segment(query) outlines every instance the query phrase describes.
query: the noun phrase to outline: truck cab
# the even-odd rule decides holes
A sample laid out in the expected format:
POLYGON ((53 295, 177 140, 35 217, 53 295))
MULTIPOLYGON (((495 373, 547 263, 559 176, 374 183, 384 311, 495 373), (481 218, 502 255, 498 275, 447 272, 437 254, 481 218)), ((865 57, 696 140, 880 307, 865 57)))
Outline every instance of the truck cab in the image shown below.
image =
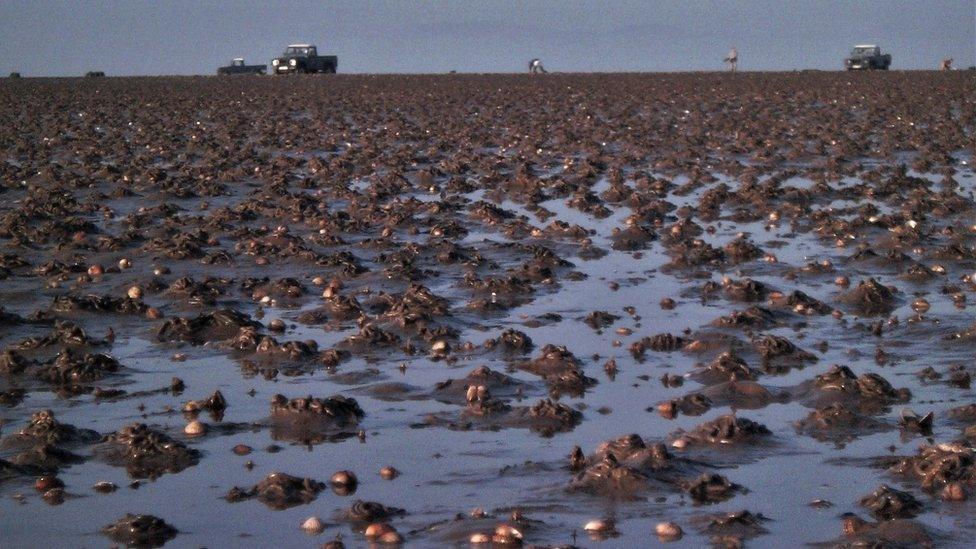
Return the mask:
POLYGON ((317 47, 313 45, 303 44, 297 44, 288 46, 281 57, 288 58, 296 58, 313 57, 317 56, 317 47))

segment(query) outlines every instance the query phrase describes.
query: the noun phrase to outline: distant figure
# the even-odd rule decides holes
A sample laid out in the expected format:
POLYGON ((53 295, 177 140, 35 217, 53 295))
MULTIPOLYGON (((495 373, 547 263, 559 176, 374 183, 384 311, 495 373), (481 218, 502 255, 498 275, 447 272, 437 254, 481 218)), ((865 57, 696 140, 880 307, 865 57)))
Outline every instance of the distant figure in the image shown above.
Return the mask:
POLYGON ((941 63, 941 70, 946 71, 952 70, 952 65, 953 59, 951 58, 944 58, 941 63))
POLYGON ((547 73, 541 62, 538 58, 533 58, 529 63, 529 70, 530 74, 543 74, 547 73))
POLYGON ((737 50, 734 45, 727 56, 724 60, 724 62, 729 64, 731 72, 735 74, 737 68, 738 55, 737 50))

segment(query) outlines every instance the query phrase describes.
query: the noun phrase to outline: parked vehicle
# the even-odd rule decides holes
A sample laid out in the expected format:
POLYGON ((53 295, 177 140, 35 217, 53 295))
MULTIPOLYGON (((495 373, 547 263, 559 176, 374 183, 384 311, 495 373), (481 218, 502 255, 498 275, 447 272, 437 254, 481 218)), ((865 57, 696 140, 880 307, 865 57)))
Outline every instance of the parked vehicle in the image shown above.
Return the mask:
POLYGON ((105 77, 105 73, 102 71, 90 71, 85 74, 86 79, 87 78, 96 78, 105 77))
POLYGON ((892 59, 890 54, 883 54, 880 48, 876 45, 856 45, 851 52, 850 56, 845 59, 845 67, 848 71, 853 70, 888 70, 892 59))
POLYGON ((318 55, 316 46, 309 44, 294 44, 288 46, 282 55, 272 60, 273 74, 302 73, 335 73, 337 69, 337 56, 322 56, 318 55))
POLYGON ((217 75, 251 74, 266 74, 267 65, 262 64, 258 65, 246 65, 244 58, 234 58, 230 65, 217 68, 217 75))

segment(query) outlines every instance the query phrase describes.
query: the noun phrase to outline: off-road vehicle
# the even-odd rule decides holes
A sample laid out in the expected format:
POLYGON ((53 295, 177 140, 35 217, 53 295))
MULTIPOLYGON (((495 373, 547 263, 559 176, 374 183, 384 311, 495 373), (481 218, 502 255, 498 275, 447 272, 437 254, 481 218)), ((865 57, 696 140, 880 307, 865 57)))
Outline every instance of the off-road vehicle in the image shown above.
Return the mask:
POLYGON ((268 65, 261 64, 259 65, 246 65, 244 58, 233 58, 231 65, 219 67, 217 70, 217 75, 248 74, 265 74, 268 65))
POLYGON ((891 54, 882 54, 881 49, 875 45, 856 45, 851 52, 850 56, 845 59, 845 67, 848 71, 853 70, 888 70, 891 63, 891 54))
POLYGON ((288 46, 282 55, 272 60, 273 74, 300 73, 335 73, 337 69, 337 56, 322 56, 318 55, 316 46, 309 44, 294 44, 288 46))

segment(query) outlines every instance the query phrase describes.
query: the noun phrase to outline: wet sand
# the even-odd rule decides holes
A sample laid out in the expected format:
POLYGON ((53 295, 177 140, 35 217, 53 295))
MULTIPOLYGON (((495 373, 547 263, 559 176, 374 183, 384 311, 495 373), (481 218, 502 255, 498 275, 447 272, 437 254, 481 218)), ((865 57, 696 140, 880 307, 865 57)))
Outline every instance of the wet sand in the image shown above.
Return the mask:
POLYGON ((0 85, 0 364, 0 529, 10 546, 98 546, 119 543, 184 546, 321 546, 339 537, 344 545, 467 546, 481 537, 498 545, 633 547, 659 543, 655 525, 674 521, 684 532, 674 546, 793 546, 808 543, 967 546, 976 530, 976 413, 970 379, 976 367, 976 205, 973 173, 976 79, 971 71, 940 72, 615 75, 511 75, 23 79, 0 85), (600 533, 583 531, 594 520, 602 521, 600 533))

